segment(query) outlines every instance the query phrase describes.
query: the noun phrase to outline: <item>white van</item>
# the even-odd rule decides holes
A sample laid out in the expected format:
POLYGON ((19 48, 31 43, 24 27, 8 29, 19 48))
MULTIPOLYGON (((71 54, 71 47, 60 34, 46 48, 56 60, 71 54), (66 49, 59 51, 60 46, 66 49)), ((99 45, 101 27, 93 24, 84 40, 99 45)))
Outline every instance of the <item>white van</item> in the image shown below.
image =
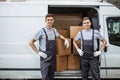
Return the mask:
MULTIPOLYGON (((102 78, 120 78, 120 73, 116 73, 116 72, 120 72, 120 44, 120 9, 113 5, 105 2, 90 2, 70 1, 52 1, 42 0, 38 2, 0 2, 0 79, 17 79, 15 78, 24 79, 41 79, 40 68, 40 57, 37 55, 33 53, 35 53, 30 47, 28 43, 29 39, 34 36, 35 33, 41 28, 45 26, 45 15, 48 13, 52 13, 58 15, 70 15, 75 16, 74 15, 79 17, 79 14, 83 16, 89 16, 92 18, 93 22, 94 28, 99 30, 103 36, 107 39, 107 45, 103 53, 100 57, 100 61, 101 75, 102 78)), ((81 74, 79 70, 66 70, 64 71, 55 73, 55 78, 81 78, 81 74)), ((73 20, 74 23, 74 19, 70 19, 73 20)))

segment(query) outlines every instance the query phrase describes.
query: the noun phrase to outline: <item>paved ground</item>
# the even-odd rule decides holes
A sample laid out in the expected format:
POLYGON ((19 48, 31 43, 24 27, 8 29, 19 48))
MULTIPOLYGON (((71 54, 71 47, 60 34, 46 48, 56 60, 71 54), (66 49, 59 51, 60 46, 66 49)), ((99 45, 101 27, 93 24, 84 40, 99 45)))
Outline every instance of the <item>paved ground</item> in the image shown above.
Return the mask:
MULTIPOLYGON (((119 79, 120 80, 120 69, 108 69, 106 70, 106 69, 101 69, 101 77, 102 79, 119 79)), ((79 71, 78 72, 75 72, 73 71, 73 72, 72 71, 65 71, 65 72, 63 72, 62 74, 64 73, 67 73, 67 74, 65 74, 65 76, 62 76, 64 80, 64 77, 69 79, 73 77, 73 79, 78 79, 78 78, 81 79, 81 75, 79 71), (71 74, 73 73, 73 75, 69 75, 68 73, 71 73, 71 74), (76 74, 74 74, 74 73, 76 73, 76 74), (72 72, 72 73, 71 73, 72 72), (68 75, 67 75, 68 74, 68 75), (75 75, 75 76, 74 75, 75 75)), ((56 76, 57 79, 61 78, 61 74, 59 74, 56 76), (60 78, 59 75, 60 75, 60 78)))
MULTIPOLYGON (((31 80, 35 79, 40 80, 40 75, 41 77, 40 72, 41 71, 24 71, 26 72, 22 71, 11 71, 13 70, 9 71, 2 71, 1 69, 0 74, 0 79, 5 80, 31 80)), ((76 70, 78 71, 67 71, 69 70, 58 73, 55 74, 55 79, 53 80, 79 80, 77 79, 81 80, 81 75, 80 71, 76 70)), ((107 72, 106 70, 101 70, 101 76, 102 80, 120 80, 120 69, 116 69, 110 70, 108 68, 107 72)))

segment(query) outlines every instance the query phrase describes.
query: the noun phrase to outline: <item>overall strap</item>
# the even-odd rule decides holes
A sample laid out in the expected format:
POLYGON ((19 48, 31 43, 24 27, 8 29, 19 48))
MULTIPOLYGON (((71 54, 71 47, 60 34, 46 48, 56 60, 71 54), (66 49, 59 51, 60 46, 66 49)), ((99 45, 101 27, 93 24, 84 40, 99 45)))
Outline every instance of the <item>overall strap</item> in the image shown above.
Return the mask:
POLYGON ((53 31, 55 36, 55 40, 57 37, 55 33, 55 30, 53 28, 53 31))
POLYGON ((42 28, 46 36, 46 40, 48 40, 48 37, 46 32, 44 28, 42 28))
POLYGON ((92 38, 93 48, 94 50, 94 29, 91 30, 93 30, 92 33, 92 38))
POLYGON ((82 45, 84 45, 83 34, 81 30, 81 49, 83 50, 83 46, 82 45))

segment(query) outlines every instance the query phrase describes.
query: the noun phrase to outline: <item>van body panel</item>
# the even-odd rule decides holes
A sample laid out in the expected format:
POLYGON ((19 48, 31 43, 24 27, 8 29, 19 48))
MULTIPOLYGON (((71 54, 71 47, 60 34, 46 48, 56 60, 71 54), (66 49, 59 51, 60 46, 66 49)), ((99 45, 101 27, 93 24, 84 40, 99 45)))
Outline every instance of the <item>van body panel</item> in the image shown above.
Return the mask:
MULTIPOLYGON (((19 3, 0 3, 0 26, 1 24, 0 29, 1 27, 0 32, 0 61, 1 65, 0 68, 3 69, 15 69, 28 68, 36 69, 34 68, 40 69, 40 57, 32 50, 31 49, 28 43, 30 39, 30 38, 34 37, 34 35, 37 31, 43 27, 45 27, 45 20, 44 18, 47 13, 47 5, 41 5, 36 3, 36 4, 33 3, 29 4, 21 3, 17 2, 19 3), (18 63, 20 64, 17 64, 18 63)), ((38 45, 38 42, 35 43, 38 45)))
MULTIPOLYGON (((108 28, 107 23, 108 25, 107 18, 110 17, 120 17, 120 10, 114 6, 100 6, 100 15, 99 13, 100 17, 100 20, 101 24, 100 22, 101 30, 101 34, 106 38, 107 42, 107 47, 106 45, 107 49, 107 52, 103 52, 103 54, 101 56, 101 67, 112 68, 120 68, 120 64, 117 63, 120 61, 120 58, 117 56, 120 56, 119 52, 120 48, 119 46, 117 46, 110 44, 109 36, 108 31, 109 31, 108 28)), ((117 28, 119 28, 118 26, 117 28)))

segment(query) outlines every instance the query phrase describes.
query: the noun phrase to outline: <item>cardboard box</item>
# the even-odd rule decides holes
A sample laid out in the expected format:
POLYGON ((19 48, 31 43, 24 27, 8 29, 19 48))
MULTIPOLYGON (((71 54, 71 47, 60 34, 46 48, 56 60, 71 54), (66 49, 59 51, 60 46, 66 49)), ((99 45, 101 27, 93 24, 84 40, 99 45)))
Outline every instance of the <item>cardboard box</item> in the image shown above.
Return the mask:
POLYGON ((55 15, 54 18, 55 16, 55 21, 53 26, 57 29, 65 29, 69 30, 70 28, 70 26, 78 26, 82 21, 82 14, 53 14, 55 15))
POLYGON ((71 25, 74 26, 78 26, 80 24, 80 20, 72 20, 68 19, 70 20, 56 20, 54 24, 55 28, 58 29, 65 29, 69 30, 71 25))
POLYGON ((56 72, 61 72, 59 71, 67 70, 67 56, 62 56, 56 55, 56 72))
POLYGON ((69 42, 69 47, 67 49, 66 46, 64 44, 64 40, 63 40, 59 38, 56 39, 57 47, 57 55, 64 56, 72 54, 71 53, 71 39, 69 38, 67 38, 69 42))
POLYGON ((75 38, 75 37, 79 31, 80 31, 84 28, 81 26, 70 26, 70 38, 75 38))
POLYGON ((66 38, 70 38, 70 32, 71 31, 67 30, 58 29, 58 31, 57 29, 58 33, 62 35, 66 38))
POLYGON ((80 70, 80 56, 73 55, 69 55, 68 58, 68 70, 80 70))

